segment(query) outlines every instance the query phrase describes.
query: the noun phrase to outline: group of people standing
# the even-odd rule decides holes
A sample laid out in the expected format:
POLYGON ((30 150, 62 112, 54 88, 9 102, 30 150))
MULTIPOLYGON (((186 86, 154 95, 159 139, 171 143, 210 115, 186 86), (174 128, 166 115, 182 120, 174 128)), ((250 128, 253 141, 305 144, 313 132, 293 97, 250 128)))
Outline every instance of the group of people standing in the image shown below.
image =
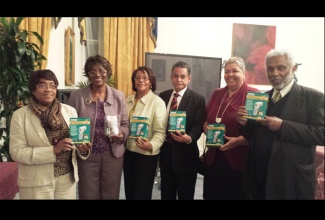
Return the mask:
POLYGON ((294 78, 295 67, 292 55, 288 51, 272 49, 266 56, 265 63, 269 82, 273 88, 267 92, 269 96, 267 115, 264 119, 248 120, 244 117, 247 113, 245 102, 247 92, 260 92, 245 82, 245 63, 241 57, 232 57, 225 61, 223 68, 224 72, 225 87, 214 90, 208 103, 204 103, 206 98, 187 87, 191 80, 191 67, 187 63, 180 61, 173 65, 170 76, 173 88, 156 95, 156 76, 150 67, 141 66, 134 70, 131 77, 133 94, 127 97, 120 91, 107 85, 106 81, 112 74, 111 63, 105 58, 99 55, 88 57, 84 67, 84 75, 91 81, 88 86, 75 90, 70 94, 69 105, 61 103, 56 99, 58 82, 53 72, 49 70, 39 70, 32 73, 29 82, 29 90, 32 95, 28 105, 17 110, 12 116, 10 138, 10 152, 13 159, 19 163, 18 185, 21 199, 76 199, 76 184, 78 184, 79 199, 119 199, 121 180, 123 174, 126 200, 151 200, 157 166, 159 166, 161 177, 161 200, 193 200, 200 161, 197 142, 202 133, 206 133, 208 124, 220 123, 225 125, 224 144, 219 148, 208 148, 204 161, 203 199, 210 200, 273 199, 313 199, 316 185, 315 159, 316 145, 324 145, 324 94, 314 89, 298 85, 294 78), (74 145, 69 135, 69 117, 89 117, 91 121, 90 143, 74 145), (186 123, 185 132, 168 132, 169 116, 170 109, 176 107, 177 111, 186 111, 186 123), (149 122, 147 138, 129 138, 132 117, 146 117, 149 122), (116 117, 118 132, 107 132, 109 118, 116 117), (272 101, 276 91, 280 91, 282 98, 276 103, 272 101))

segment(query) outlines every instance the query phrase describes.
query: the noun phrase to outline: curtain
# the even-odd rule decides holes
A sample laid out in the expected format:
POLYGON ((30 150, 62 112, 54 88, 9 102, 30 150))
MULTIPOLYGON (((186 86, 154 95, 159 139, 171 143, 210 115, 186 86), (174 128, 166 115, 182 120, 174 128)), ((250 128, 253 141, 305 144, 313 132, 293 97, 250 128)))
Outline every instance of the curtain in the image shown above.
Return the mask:
MULTIPOLYGON (((85 64, 88 57, 99 54, 103 54, 99 52, 99 48, 102 47, 99 43, 99 32, 100 34, 99 21, 103 19, 99 17, 78 17, 78 26, 80 30, 80 34, 81 38, 80 42, 82 46, 83 44, 82 51, 82 55, 81 53, 82 61, 83 65, 85 64)), ((84 82, 88 82, 88 78, 83 76, 82 81, 84 82)))
POLYGON ((85 33, 87 37, 86 40, 86 60, 89 56, 93 56, 99 54, 103 55, 102 54, 99 49, 103 46, 99 44, 100 40, 100 37, 101 29, 99 25, 99 23, 102 19, 103 18, 95 17, 92 18, 86 17, 85 22, 86 31, 85 33))
POLYGON ((153 52, 155 47, 153 39, 151 37, 151 30, 154 20, 149 17, 104 17, 103 22, 103 34, 99 36, 103 36, 103 41, 99 40, 105 45, 99 48, 103 50, 103 55, 112 63, 113 75, 117 85, 117 89, 121 90, 127 97, 133 93, 131 79, 132 71, 138 67, 145 65, 145 52, 153 52))
MULTIPOLYGON (((28 31, 33 31, 38 33, 43 39, 43 45, 40 45, 40 43, 35 36, 29 36, 28 41, 36 44, 40 48, 40 52, 43 56, 47 58, 48 54, 50 35, 50 33, 52 25, 52 17, 26 17, 21 23, 19 27, 28 31)), ((47 60, 44 60, 41 68, 44 69, 47 67, 47 60)))

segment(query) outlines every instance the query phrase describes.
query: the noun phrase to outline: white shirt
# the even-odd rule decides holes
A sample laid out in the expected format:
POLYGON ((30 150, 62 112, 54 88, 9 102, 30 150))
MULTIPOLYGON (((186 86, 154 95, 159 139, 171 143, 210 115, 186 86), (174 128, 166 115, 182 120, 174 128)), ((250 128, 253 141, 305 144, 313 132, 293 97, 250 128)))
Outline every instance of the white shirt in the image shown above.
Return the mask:
POLYGON ((272 100, 277 92, 278 91, 280 92, 282 98, 290 91, 293 85, 295 80, 293 78, 290 83, 286 86, 280 90, 279 90, 274 89, 274 91, 272 95, 272 100))
MULTIPOLYGON (((177 106, 179 106, 179 104, 187 88, 187 87, 177 93, 180 95, 177 97, 177 106)), ((172 100, 174 96, 173 94, 178 92, 175 91, 175 89, 174 89, 171 96, 169 101, 168 104, 167 108, 166 111, 167 109, 167 113, 169 116, 170 107, 172 100)))

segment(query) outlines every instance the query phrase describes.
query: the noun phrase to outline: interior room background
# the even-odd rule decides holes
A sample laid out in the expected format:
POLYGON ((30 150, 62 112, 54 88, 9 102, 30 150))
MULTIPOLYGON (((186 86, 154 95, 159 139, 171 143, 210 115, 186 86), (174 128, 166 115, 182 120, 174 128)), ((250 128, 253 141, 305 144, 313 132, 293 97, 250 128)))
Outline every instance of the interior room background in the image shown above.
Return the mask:
MULTIPOLYGON (((276 48, 285 48, 292 51, 297 63, 303 63, 298 68, 296 73, 299 84, 312 87, 324 93, 324 17, 287 17, 283 18, 271 17, 266 18, 258 17, 247 17, 241 18, 225 17, 221 18, 217 17, 158 17, 157 34, 157 45, 155 49, 150 52, 212 57, 221 57, 223 60, 229 58, 232 54, 232 44, 233 24, 237 23, 276 26, 276 48)), ((75 31, 75 82, 87 80, 82 76, 85 57, 83 52, 84 48, 80 43, 80 32, 78 25, 77 18, 67 17, 63 17, 60 22, 57 29, 51 29, 48 57, 48 63, 47 67, 56 73, 60 84, 58 89, 70 89, 74 86, 65 86, 64 47, 64 37, 65 31, 69 26, 75 31)), ((225 85, 222 70, 221 83, 221 87, 225 85)), ((127 78, 124 80, 131 80, 127 78)))
MULTIPOLYGON (((234 23, 241 24, 276 26, 276 34, 275 47, 288 49, 292 52, 297 63, 301 63, 296 74, 299 84, 314 88, 324 93, 324 17, 218 17, 158 17, 157 36, 156 46, 153 51, 148 52, 197 56, 222 58, 224 60, 232 56, 233 32, 233 27, 234 23)), ((59 81, 59 89, 77 89, 77 86, 65 86, 65 32, 69 27, 73 30, 75 39, 74 51, 75 53, 75 82, 86 81, 86 79, 83 75, 83 67, 87 56, 85 52, 85 48, 80 42, 80 31, 77 17, 62 17, 57 28, 53 27, 50 33, 50 37, 47 58, 47 68, 52 70, 56 75, 59 81)), ((222 70, 220 87, 225 86, 222 70)), ((202 148, 204 141, 203 139, 198 146, 202 148)), ((127 76, 122 80, 132 81, 127 76)), ((271 87, 263 87, 262 90, 268 89, 271 87)), ((167 81, 170 75, 166 75, 167 81)), ((0 120, 0 126, 4 125, 0 120)), ((171 82, 169 87, 172 88, 171 82)))
MULTIPOLYGON (((236 17, 158 17, 157 34, 158 35, 156 45, 150 52, 166 54, 175 54, 189 56, 197 56, 227 59, 232 55, 233 39, 233 30, 234 24, 274 26, 276 28, 275 47, 280 48, 285 48, 293 52, 297 63, 301 63, 296 73, 299 84, 312 87, 324 93, 324 17, 246 17, 242 18, 236 17)), ((55 72, 59 81, 59 89, 77 89, 76 85, 65 85, 65 34, 68 29, 74 31, 74 51, 75 55, 74 82, 83 82, 87 80, 83 75, 83 67, 87 57, 86 48, 80 42, 80 30, 77 17, 62 17, 57 27, 52 27, 49 38, 49 44, 47 56, 47 68, 55 72)), ((223 71, 221 71, 221 76, 220 87, 226 86, 223 77, 223 71)), ((131 82, 130 77, 129 76, 119 78, 126 82, 131 82)), ((167 69, 166 78, 165 84, 168 84, 170 70, 167 69)), ((260 86, 260 90, 267 90, 271 86, 260 86)), ((118 58, 123 64, 123 56, 121 52, 118 58)), ((196 78, 199 73, 192 72, 196 78)), ((92 38, 91 34, 88 34, 87 39, 92 38)), ((87 40, 88 45, 94 43, 87 40)), ((1 120, 0 126, 4 125, 1 120)), ((102 52, 103 48, 98 50, 102 52)), ((129 73, 124 73, 130 75, 132 71, 129 73)), ((110 59, 117 59, 116 57, 110 59)))

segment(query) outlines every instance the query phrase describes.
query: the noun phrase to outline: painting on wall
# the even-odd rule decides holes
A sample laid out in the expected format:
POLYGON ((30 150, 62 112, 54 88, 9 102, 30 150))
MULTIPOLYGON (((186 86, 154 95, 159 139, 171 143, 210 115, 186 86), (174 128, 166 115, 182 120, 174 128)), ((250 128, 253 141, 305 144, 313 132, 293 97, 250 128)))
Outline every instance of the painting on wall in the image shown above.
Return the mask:
POLYGON ((165 60, 155 59, 153 59, 152 62, 152 69, 156 77, 156 80, 159 81, 165 81, 165 60))
POLYGON ((68 27, 65 33, 65 58, 64 56, 65 62, 65 84, 66 86, 70 86, 74 84, 75 82, 75 35, 71 27, 68 27))
POLYGON ((265 57, 266 53, 275 48, 276 32, 276 26, 255 25, 249 24, 242 24, 234 23, 233 26, 232 52, 232 56, 237 56, 242 57, 245 61, 246 71, 246 75, 245 79, 247 84, 264 85, 268 86, 269 82, 267 76, 265 65, 265 57))

